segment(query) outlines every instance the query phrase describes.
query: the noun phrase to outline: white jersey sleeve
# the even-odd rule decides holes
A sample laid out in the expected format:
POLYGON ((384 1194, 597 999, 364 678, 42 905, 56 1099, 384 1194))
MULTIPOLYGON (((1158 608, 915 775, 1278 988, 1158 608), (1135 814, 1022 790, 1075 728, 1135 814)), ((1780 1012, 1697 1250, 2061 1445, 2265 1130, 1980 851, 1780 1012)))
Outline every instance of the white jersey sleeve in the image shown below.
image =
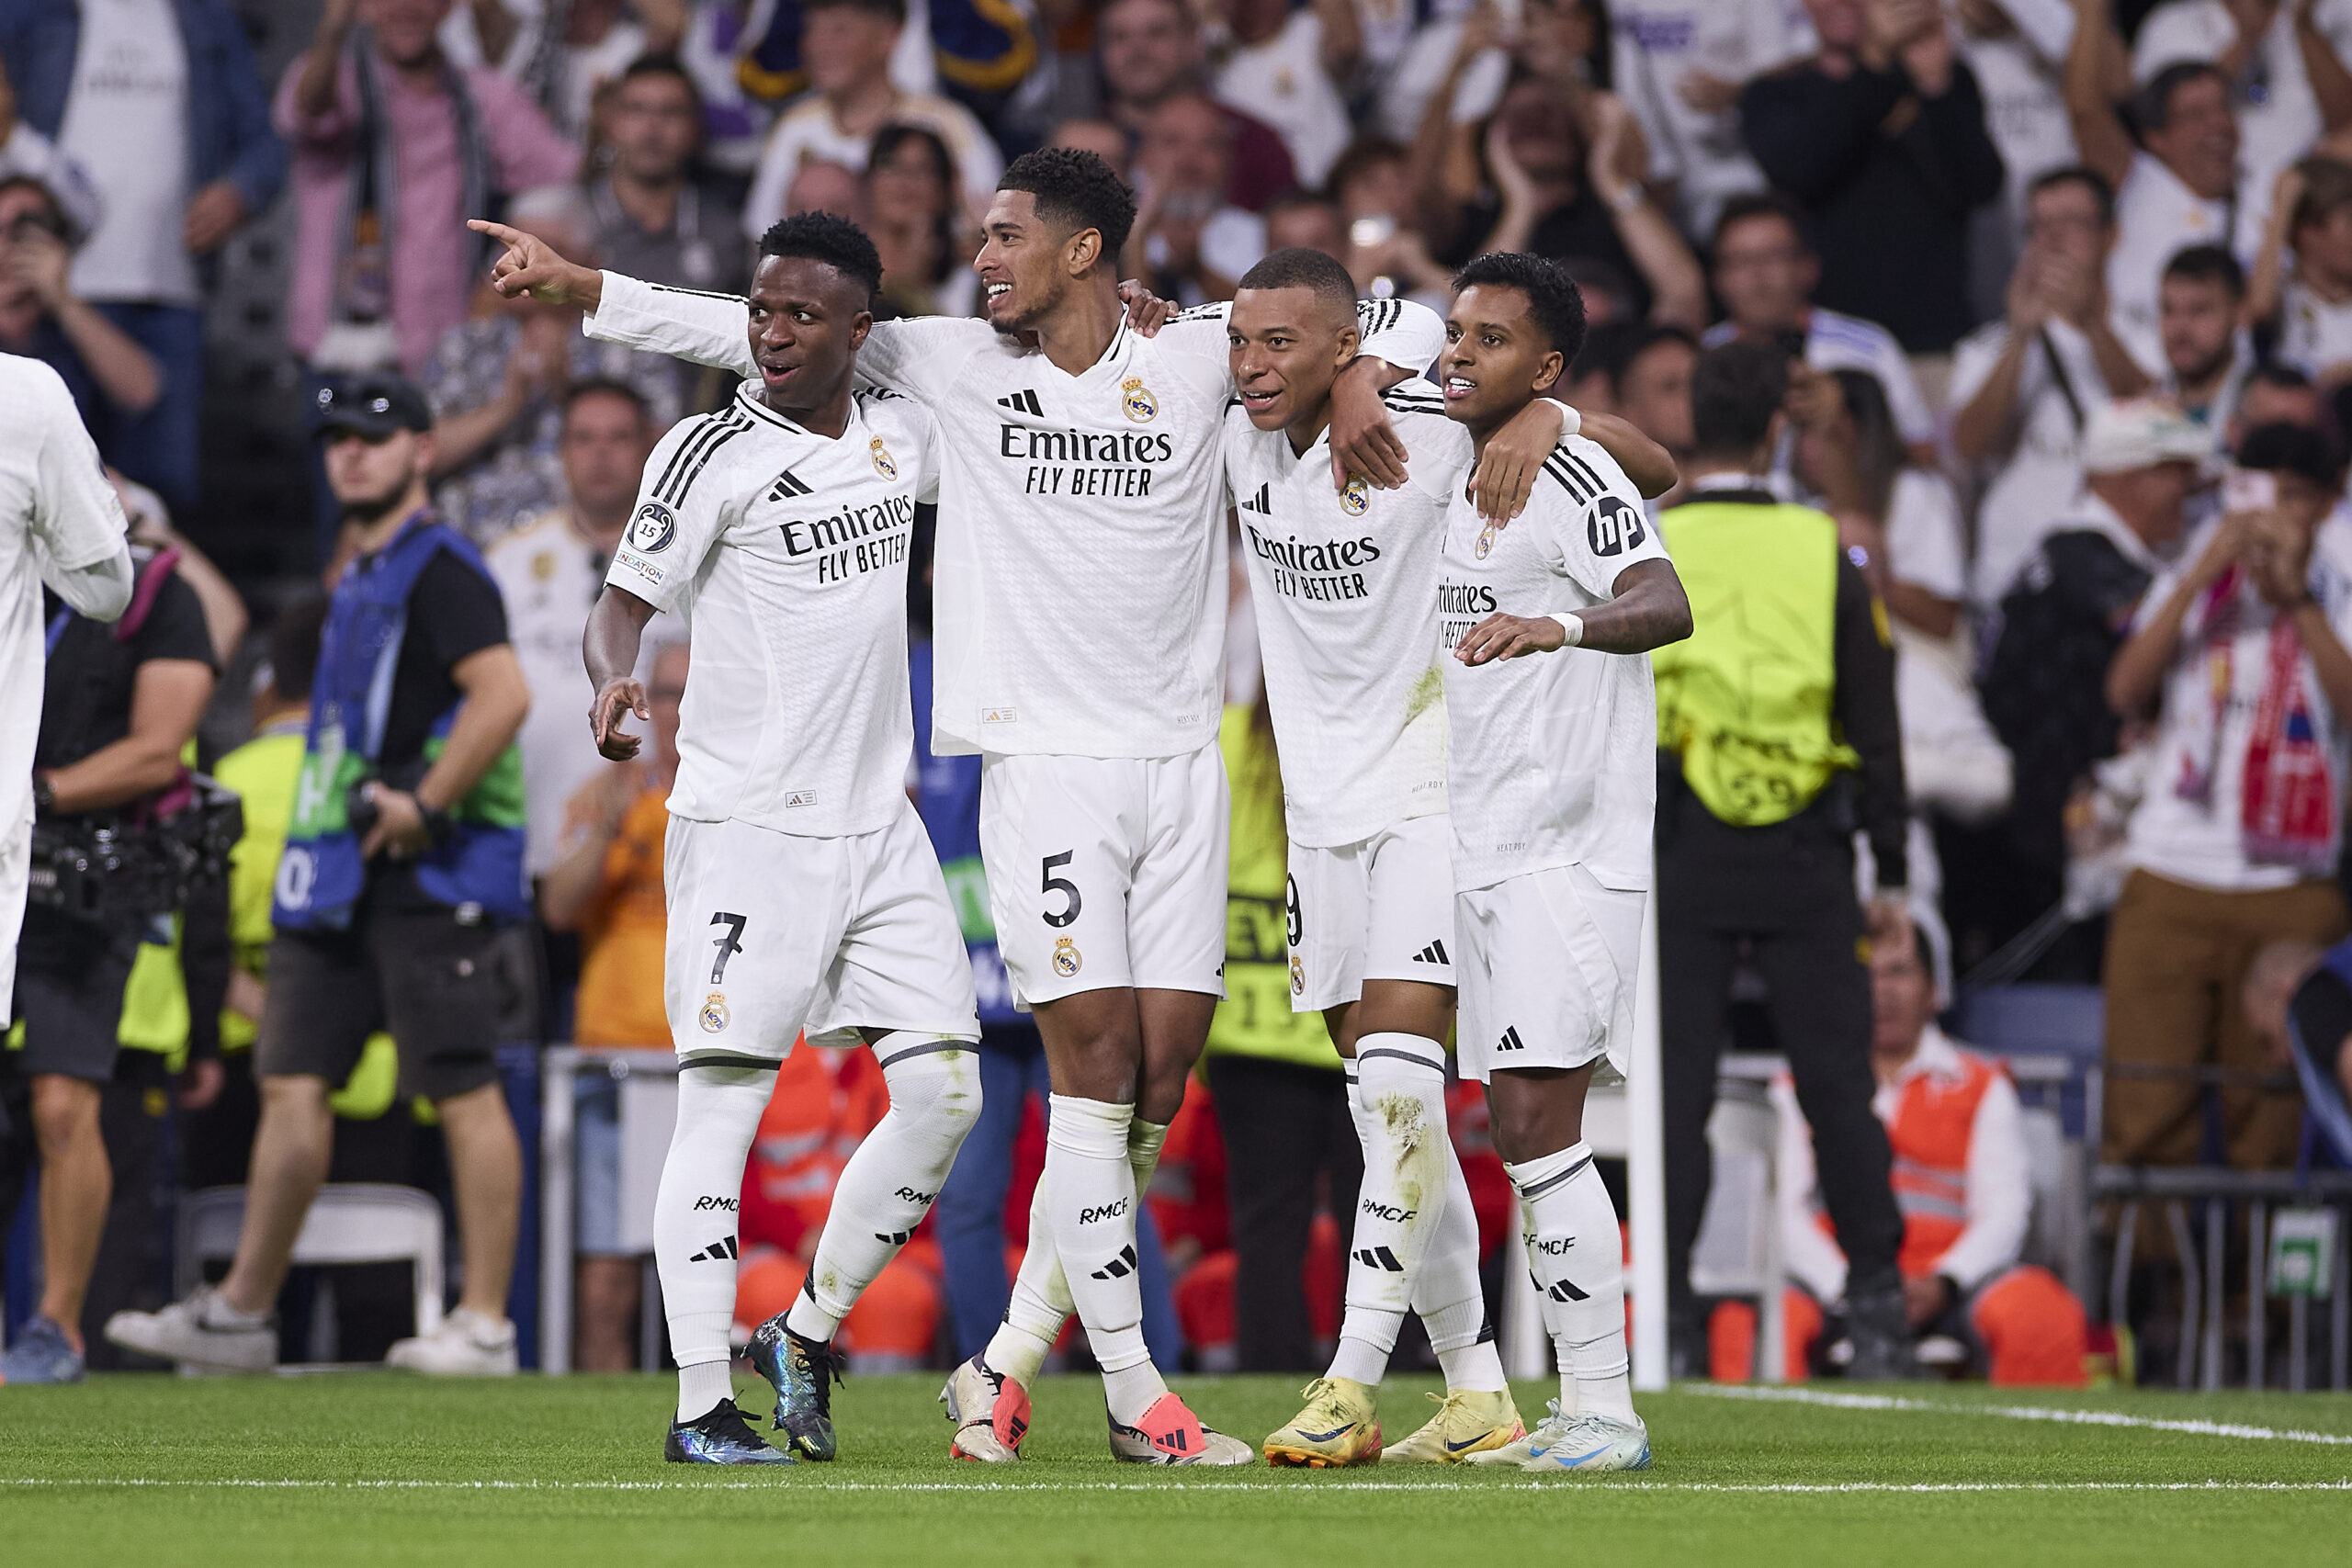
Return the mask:
POLYGON ((926 400, 945 395, 973 353, 993 347, 1001 337, 990 324, 978 318, 934 317, 876 322, 856 355, 857 383, 926 400))
POLYGON ((1554 494, 1528 510, 1545 528, 1559 571, 1599 604, 1614 598, 1616 582, 1626 569, 1641 560, 1668 558, 1659 531, 1648 523, 1636 489, 1607 451, 1582 436, 1563 438, 1543 468, 1558 483, 1565 495, 1554 494))
POLYGON ((603 290, 598 309, 583 317, 582 327, 586 336, 730 370, 746 377, 757 373, 748 337, 747 304, 742 297, 650 284, 618 273, 603 272, 603 290))
POLYGON ((124 548, 128 524, 116 493, 105 476, 102 461, 62 378, 47 365, 29 359, 11 360, 23 385, 16 400, 27 418, 23 428, 37 443, 28 528, 38 545, 48 576, 60 576, 108 561, 124 548))
POLYGON ((731 405, 725 411, 680 422, 660 440, 646 465, 636 510, 607 570, 606 584, 625 590, 659 611, 681 610, 691 584, 725 530, 730 493, 718 484, 696 484, 714 452, 742 423, 731 405))

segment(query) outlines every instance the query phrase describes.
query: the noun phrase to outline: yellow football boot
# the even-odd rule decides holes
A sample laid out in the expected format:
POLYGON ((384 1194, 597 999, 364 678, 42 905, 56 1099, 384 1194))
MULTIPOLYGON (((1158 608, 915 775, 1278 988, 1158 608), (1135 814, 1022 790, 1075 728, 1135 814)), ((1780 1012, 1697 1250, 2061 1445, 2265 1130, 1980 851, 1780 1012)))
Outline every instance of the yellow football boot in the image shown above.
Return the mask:
POLYGON ((1276 1466, 1340 1468, 1374 1462, 1381 1459, 1382 1444, 1375 1406, 1376 1389, 1347 1379, 1321 1378, 1302 1391, 1307 1403, 1298 1416, 1266 1439, 1262 1450, 1269 1463, 1276 1466))
POLYGON ((1439 1404, 1439 1411, 1427 1424, 1381 1455, 1382 1462, 1450 1464, 1463 1462, 1475 1454, 1500 1449, 1524 1437, 1526 1430, 1507 1391, 1463 1391, 1428 1396, 1439 1404))

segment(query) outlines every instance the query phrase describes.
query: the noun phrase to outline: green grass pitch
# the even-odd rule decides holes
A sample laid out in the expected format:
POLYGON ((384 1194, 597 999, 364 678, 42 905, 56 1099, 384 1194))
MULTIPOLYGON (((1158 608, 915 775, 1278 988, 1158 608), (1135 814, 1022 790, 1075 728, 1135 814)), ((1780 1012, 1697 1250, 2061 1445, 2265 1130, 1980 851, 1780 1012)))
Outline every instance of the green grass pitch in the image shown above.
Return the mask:
MULTIPOLYGON (((149 1565, 443 1562, 558 1568, 582 1563, 1225 1564, 1821 1564, 2342 1563, 2352 1560, 2352 1397, 2326 1394, 2022 1393, 1937 1385, 1855 1391, 1881 1406, 1856 1409, 1834 1388, 1802 1402, 1683 1390, 1642 1399, 1657 1460, 1640 1476, 1532 1478, 1454 1469, 1158 1471, 1111 1462, 1092 1379, 1047 1379, 1023 1463, 998 1469, 950 1462, 934 1376, 854 1377, 835 1396, 843 1456, 836 1464, 755 1473, 664 1465, 658 1455, 670 1402, 667 1379, 586 1377, 435 1382, 375 1372, 245 1381, 105 1376, 78 1388, 0 1388, 0 1563, 149 1565)), ((1179 1385, 1210 1424, 1255 1438, 1296 1408, 1288 1379, 1196 1377, 1179 1385)), ((1424 1418, 1428 1382, 1394 1379, 1383 1393, 1385 1424, 1398 1436, 1424 1418)), ((1544 1389, 1521 1388, 1521 1413, 1540 1416, 1544 1389)))

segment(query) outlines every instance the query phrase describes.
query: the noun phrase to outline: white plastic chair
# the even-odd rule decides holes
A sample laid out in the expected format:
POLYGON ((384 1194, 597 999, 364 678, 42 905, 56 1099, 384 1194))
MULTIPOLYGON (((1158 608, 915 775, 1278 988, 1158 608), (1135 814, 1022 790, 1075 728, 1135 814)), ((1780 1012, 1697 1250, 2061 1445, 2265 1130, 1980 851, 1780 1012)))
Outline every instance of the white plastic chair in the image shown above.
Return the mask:
MULTIPOLYGON (((322 1186, 297 1237, 292 1260, 299 1267, 396 1262, 412 1264, 415 1289, 415 1334, 425 1337, 438 1327, 444 1313, 444 1224, 439 1202, 421 1190, 395 1185, 354 1183, 322 1186)), ((184 1195, 180 1204, 176 1227, 175 1297, 184 1298, 202 1282, 205 1263, 233 1257, 243 1221, 246 1189, 222 1186, 184 1195)))
POLYGON ((1782 1382, 1784 1266, 1777 1205, 1778 1113, 1758 1086, 1724 1082, 1707 1128, 1713 1161, 1713 1180, 1690 1261, 1690 1288, 1696 1296, 1747 1296, 1758 1303, 1756 1376, 1759 1382, 1782 1382))

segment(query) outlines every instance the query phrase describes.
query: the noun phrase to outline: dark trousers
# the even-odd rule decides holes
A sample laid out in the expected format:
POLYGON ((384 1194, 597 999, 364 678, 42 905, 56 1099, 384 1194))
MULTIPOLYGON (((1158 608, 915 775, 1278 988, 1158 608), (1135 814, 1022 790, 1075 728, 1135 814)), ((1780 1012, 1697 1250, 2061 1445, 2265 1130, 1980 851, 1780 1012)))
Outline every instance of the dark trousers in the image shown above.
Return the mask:
POLYGON ((1361 1148, 1347 1105, 1345 1078, 1340 1072, 1222 1053, 1207 1057, 1210 1089, 1226 1147, 1231 1230, 1237 1258, 1235 1300, 1238 1370, 1245 1371, 1319 1371, 1323 1365, 1312 1341, 1302 1269, 1320 1197, 1338 1222, 1343 1256, 1349 1244, 1363 1171, 1361 1148))
POLYGON ((1743 954, 1752 960, 1769 988, 1768 1015, 1813 1134, 1822 1195, 1849 1264, 1849 1296, 1896 1287, 1902 1221, 1890 1190, 1890 1145, 1872 1109, 1871 999, 1849 839, 1828 800, 1771 828, 1740 829, 1720 823, 1679 781, 1661 781, 1658 814, 1661 1011, 1670 1302, 1682 1314, 1692 1306, 1688 1269, 1713 1175, 1705 1128, 1712 1111, 1734 967, 1743 954))

